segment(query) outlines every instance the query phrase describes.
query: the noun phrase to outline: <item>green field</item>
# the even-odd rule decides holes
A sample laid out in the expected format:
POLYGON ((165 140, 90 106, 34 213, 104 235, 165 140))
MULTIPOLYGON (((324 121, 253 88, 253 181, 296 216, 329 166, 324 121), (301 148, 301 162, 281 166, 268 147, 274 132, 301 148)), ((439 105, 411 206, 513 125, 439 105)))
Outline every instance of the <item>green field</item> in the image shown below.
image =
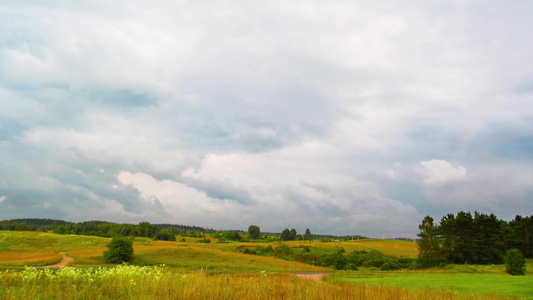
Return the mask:
POLYGON ((337 272, 329 276, 327 280, 332 283, 345 282, 399 287, 410 290, 421 290, 428 289, 451 291, 460 293, 473 295, 486 294, 492 294, 510 297, 519 297, 525 299, 533 299, 533 281, 531 269, 533 265, 533 260, 528 262, 528 272, 527 276, 511 276, 503 272, 504 266, 494 266, 490 267, 482 266, 470 266, 466 268, 458 265, 456 269, 452 266, 444 270, 423 270, 391 272, 369 271, 345 272, 337 272))
MULTIPOLYGON (((155 298, 168 296, 179 282, 173 277, 194 278, 180 293, 196 293, 206 296, 199 299, 211 298, 215 294, 202 292, 207 288, 228 295, 220 299, 276 299, 280 294, 287 299, 336 299, 327 295, 337 295, 341 299, 354 297, 354 289, 367 293, 367 300, 376 295, 387 295, 391 299, 502 299, 506 297, 515 297, 523 299, 533 299, 532 260, 528 260, 527 276, 508 276, 503 265, 487 266, 453 265, 438 269, 386 272, 362 268, 358 271, 334 271, 327 268, 266 256, 243 254, 237 250, 246 248, 253 249, 256 245, 277 247, 279 243, 215 243, 196 243, 200 239, 188 238, 183 242, 156 241, 146 238, 135 238, 134 243, 135 258, 132 264, 153 266, 145 270, 157 279, 143 279, 143 289, 133 287, 127 283, 133 282, 142 283, 129 269, 120 268, 114 273, 115 266, 103 262, 102 255, 111 239, 91 236, 59 235, 53 233, 0 231, 0 269, 7 270, 19 267, 13 271, 0 271, 0 299, 17 298, 39 298, 40 292, 46 291, 47 298, 102 298, 155 298), (19 268, 25 265, 39 266, 56 264, 60 259, 59 252, 66 252, 74 261, 71 268, 55 271, 19 268), (239 292, 231 292, 224 287, 224 283, 235 284, 232 290, 253 294, 253 290, 241 286, 247 282, 265 290, 270 284, 280 288, 278 295, 275 289, 269 288, 269 294, 259 294, 241 298, 239 292), (295 272, 331 272, 323 282, 316 283, 289 275, 295 272), (110 270, 107 278, 113 278, 108 287, 104 281, 95 286, 96 273, 110 270), (103 287, 101 293, 87 291, 79 286, 103 287), (300 289, 302 298, 287 296, 293 289, 300 289), (66 289, 61 280, 74 282, 66 289), (117 286, 129 291, 117 290, 117 286), (317 294, 309 297, 310 291, 317 294), (161 264, 167 265, 160 269, 161 264)), ((307 246, 314 254, 330 253, 343 249, 348 253, 355 250, 378 250, 388 255, 410 257, 416 257, 417 247, 414 242, 383 240, 359 240, 340 242, 327 242, 292 241, 285 243, 298 254, 307 246)))

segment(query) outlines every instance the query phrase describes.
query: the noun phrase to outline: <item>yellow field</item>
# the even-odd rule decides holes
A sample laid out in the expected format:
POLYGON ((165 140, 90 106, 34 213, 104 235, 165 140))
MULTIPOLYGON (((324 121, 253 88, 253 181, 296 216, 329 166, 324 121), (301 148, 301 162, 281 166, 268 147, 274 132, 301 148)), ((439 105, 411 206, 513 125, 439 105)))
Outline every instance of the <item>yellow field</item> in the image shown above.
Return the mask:
POLYGON ((37 252, 19 251, 15 252, 11 251, 0 251, 0 265, 19 266, 29 265, 29 264, 38 266, 41 265, 51 265, 61 261, 62 257, 58 254, 53 252, 37 252))
POLYGON ((394 240, 382 240, 362 239, 352 241, 334 242, 322 243, 324 242, 297 241, 283 242, 292 247, 298 247, 301 245, 333 250, 341 247, 345 249, 346 252, 366 250, 364 251, 377 250, 386 255, 401 257, 399 256, 414 258, 418 256, 418 247, 415 242, 394 240))

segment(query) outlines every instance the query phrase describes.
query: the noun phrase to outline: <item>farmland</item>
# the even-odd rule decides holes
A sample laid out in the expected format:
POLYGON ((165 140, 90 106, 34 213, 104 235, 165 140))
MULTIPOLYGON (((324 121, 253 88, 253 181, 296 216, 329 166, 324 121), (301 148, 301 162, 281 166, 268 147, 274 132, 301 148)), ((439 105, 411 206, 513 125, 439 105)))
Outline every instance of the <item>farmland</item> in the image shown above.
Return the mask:
MULTIPOLYGON (((4 270, 0 275, 0 299, 23 298, 101 299, 154 298, 189 299, 350 299, 504 299, 510 297, 533 299, 533 288, 531 284, 532 260, 528 261, 527 276, 510 276, 505 273, 502 265, 480 266, 450 265, 444 268, 423 270, 379 271, 372 268, 362 268, 357 271, 334 271, 330 268, 268 256, 244 254, 240 250, 269 245, 277 247, 280 243, 215 243, 198 243, 199 239, 186 237, 182 242, 155 241, 147 238, 134 238, 135 259, 127 266, 118 266, 104 263, 102 255, 111 239, 98 237, 71 235, 58 235, 53 233, 0 231, 0 270, 4 270), (38 269, 34 267, 54 264, 61 259, 60 252, 64 252, 75 260, 69 267, 58 270, 38 269), (329 272, 321 283, 294 277, 293 272, 329 272)), ((331 253, 342 248, 344 252, 379 250, 385 255, 411 257, 417 256, 417 248, 414 242, 385 240, 356 240, 340 242, 328 242, 292 241, 284 243, 296 253, 306 247, 314 254, 331 253)))

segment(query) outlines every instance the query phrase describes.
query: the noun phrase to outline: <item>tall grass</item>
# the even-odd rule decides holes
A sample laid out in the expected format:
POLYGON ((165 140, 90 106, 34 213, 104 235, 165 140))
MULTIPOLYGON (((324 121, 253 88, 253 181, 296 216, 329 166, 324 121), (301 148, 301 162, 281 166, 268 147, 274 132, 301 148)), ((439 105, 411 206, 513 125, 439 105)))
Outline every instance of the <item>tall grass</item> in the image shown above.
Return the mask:
POLYGON ((68 268, 55 270, 28 268, 22 271, 6 271, 0 273, 0 299, 416 299, 467 299, 471 300, 482 299, 504 299, 494 296, 465 296, 449 291, 439 292, 432 290, 407 291, 400 288, 359 284, 331 284, 324 282, 316 282, 298 278, 290 274, 267 274, 263 271, 253 275, 230 275, 226 274, 212 275, 204 273, 183 273, 170 268, 158 267, 119 266, 115 268, 80 269, 68 268))

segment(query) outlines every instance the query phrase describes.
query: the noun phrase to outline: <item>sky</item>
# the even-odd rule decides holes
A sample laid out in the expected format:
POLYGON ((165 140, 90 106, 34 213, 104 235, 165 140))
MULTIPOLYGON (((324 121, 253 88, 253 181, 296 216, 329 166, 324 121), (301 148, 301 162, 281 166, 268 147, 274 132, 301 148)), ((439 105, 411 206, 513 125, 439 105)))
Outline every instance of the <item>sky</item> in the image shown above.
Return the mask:
POLYGON ((533 214, 533 7, 532 1, 207 1, 53 1, 16 1, 0 1, 0 219, 27 218, 50 218, 76 222, 98 220, 134 224, 140 222, 183 224, 209 228, 246 230, 253 223, 263 231, 278 232, 291 227, 302 233, 309 228, 313 234, 360 235, 372 237, 414 237, 424 216, 429 215, 438 221, 444 215, 461 211, 492 213, 505 220, 533 214))

